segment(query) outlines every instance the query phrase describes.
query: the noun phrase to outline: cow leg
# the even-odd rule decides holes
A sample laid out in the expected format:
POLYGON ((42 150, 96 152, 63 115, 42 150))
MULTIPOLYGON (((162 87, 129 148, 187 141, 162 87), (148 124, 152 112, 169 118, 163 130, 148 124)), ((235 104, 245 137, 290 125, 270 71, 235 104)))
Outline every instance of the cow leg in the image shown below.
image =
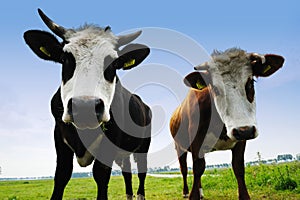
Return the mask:
POLYGON ((183 151, 181 150, 179 146, 178 148, 176 144, 176 149, 180 166, 181 173, 183 178, 183 197, 186 198, 188 197, 189 191, 187 183, 187 175, 188 171, 187 164, 187 153, 189 152, 183 151))
POLYGON ((129 156, 122 159, 120 159, 118 163, 118 161, 115 162, 121 167, 122 171, 122 173, 124 180, 125 184, 126 196, 127 200, 133 200, 133 196, 132 181, 131 165, 130 161, 130 157, 129 156))
POLYGON ((74 153, 73 152, 63 141, 62 136, 60 132, 58 127, 56 126, 54 131, 55 147, 56 147, 57 161, 55 174, 54 183, 54 189, 52 194, 51 199, 56 200, 62 199, 65 187, 70 179, 72 174, 73 166, 73 157, 74 153))
POLYGON ((239 199, 242 200, 249 200, 250 198, 246 187, 244 175, 245 174, 244 159, 244 155, 246 143, 246 141, 239 141, 232 150, 232 164, 233 170, 237 180, 238 184, 239 199))
POLYGON ((203 198, 202 190, 201 185, 201 177, 203 174, 205 170, 205 159, 203 158, 199 158, 197 154, 197 156, 195 159, 193 155, 193 183, 192 190, 189 197, 190 200, 198 200, 203 198), (201 190, 201 195, 200 193, 201 190))
POLYGON ((197 131, 201 129, 201 128, 194 124, 190 124, 189 127, 189 135, 190 139, 188 140, 192 141, 190 148, 191 154, 192 152, 193 166, 193 183, 191 192, 189 198, 191 200, 198 200, 203 198, 203 194, 201 184, 201 177, 203 174, 205 170, 205 163, 204 154, 201 149, 201 145, 202 145, 204 140, 204 136, 197 131), (195 135, 194 139, 193 135, 195 135))
POLYGON ((147 153, 134 153, 135 161, 136 159, 138 171, 139 185, 137 193, 137 200, 144 200, 145 198, 145 182, 147 170, 147 153))
POLYGON ((108 194, 107 196, 108 190, 108 185, 110 178, 112 168, 110 167, 113 165, 108 166, 102 163, 97 160, 95 160, 93 167, 93 177, 97 184, 97 200, 107 200, 108 198, 108 194))

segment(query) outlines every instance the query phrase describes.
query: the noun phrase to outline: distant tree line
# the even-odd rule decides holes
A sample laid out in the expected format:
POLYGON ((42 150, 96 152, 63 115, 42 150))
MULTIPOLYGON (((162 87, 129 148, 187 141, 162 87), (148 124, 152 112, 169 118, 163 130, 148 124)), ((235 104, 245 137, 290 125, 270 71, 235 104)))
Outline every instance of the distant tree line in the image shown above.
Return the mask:
MULTIPOLYGON (((290 162, 296 160, 300 161, 300 154, 297 154, 295 158, 290 154, 285 154, 279 155, 276 157, 278 158, 265 160, 261 158, 261 155, 258 151, 257 156, 258 154, 258 158, 256 161, 252 161, 248 162, 244 165, 249 166, 250 166, 262 164, 270 164, 277 163, 290 162)), ((172 172, 178 172, 181 170, 178 168, 171 168, 168 166, 163 166, 165 167, 160 167, 148 168, 148 173, 153 173, 172 172)), ((45 176, 41 177, 33 177, 13 178, 2 178, 0 177, 0 180, 26 180, 47 179, 53 179, 53 176, 45 176)), ((72 174, 72 178, 77 178, 92 177, 94 173, 90 172, 76 172, 72 174)), ((224 164, 220 164, 208 165, 206 167, 207 169, 224 168, 230 168, 232 164, 228 163, 222 163, 224 164)), ((122 171, 120 170, 112 170, 111 174, 113 175, 111 176, 118 176, 122 175, 122 171)), ((136 174, 138 173, 137 169, 133 169, 131 173, 136 174)), ((2 174, 2 169, 0 166, 0 175, 2 174)), ((193 169, 190 167, 188 167, 188 171, 189 170, 193 169)))

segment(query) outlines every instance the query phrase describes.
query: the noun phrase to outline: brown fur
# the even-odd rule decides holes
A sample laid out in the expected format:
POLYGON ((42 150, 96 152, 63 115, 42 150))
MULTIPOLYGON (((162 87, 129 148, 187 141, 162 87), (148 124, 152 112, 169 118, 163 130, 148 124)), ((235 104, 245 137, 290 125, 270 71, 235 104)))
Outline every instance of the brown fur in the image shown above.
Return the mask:
MULTIPOLYGON (((199 190, 201 188, 201 177, 205 169, 205 162, 204 155, 206 151, 204 140, 208 132, 212 132, 221 140, 225 141, 230 140, 226 134, 226 130, 225 126, 221 120, 211 99, 210 87, 207 87, 202 90, 190 89, 190 90, 187 96, 180 106, 174 111, 170 121, 170 131, 175 141, 175 145, 180 165, 181 172, 183 176, 183 194, 185 197, 189 193, 187 183, 187 165, 186 161, 187 151, 192 152, 194 178, 192 190, 189 196, 189 199, 199 199, 203 197, 199 190)), ((245 141, 241 141, 236 143, 232 150, 232 166, 238 182, 239 190, 239 199, 250 199, 249 195, 247 191, 244 179, 244 159, 245 141)), ((212 152, 215 149, 211 149, 212 152)))

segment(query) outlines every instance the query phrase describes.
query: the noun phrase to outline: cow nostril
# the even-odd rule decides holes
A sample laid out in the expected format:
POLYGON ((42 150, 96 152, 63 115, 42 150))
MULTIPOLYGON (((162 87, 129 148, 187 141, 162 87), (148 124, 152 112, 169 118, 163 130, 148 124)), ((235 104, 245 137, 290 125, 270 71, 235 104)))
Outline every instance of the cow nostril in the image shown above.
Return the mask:
POLYGON ((252 134, 251 135, 251 139, 255 138, 256 128, 257 127, 253 126, 251 128, 252 134))
POLYGON ((95 109, 96 115, 98 119, 99 120, 100 120, 104 110, 104 102, 100 99, 96 99, 95 102, 95 109))
POLYGON ((232 131, 232 135, 238 140, 242 139, 241 138, 240 136, 241 136, 239 132, 235 127, 232 131))

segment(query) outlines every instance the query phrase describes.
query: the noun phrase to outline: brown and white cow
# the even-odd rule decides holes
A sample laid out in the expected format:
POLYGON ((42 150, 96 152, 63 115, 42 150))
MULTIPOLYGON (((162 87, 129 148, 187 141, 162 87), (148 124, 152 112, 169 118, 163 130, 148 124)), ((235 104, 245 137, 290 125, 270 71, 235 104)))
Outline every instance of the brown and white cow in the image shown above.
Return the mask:
POLYGON ((248 53, 243 50, 236 48, 232 48, 223 52, 215 51, 212 55, 211 60, 194 68, 201 71, 192 72, 184 78, 184 83, 191 88, 181 105, 176 109, 171 118, 170 123, 170 127, 171 133, 174 138, 184 184, 183 190, 183 194, 186 198, 189 194, 187 183, 187 164, 186 159, 188 150, 192 153, 194 178, 191 192, 188 198, 193 200, 203 198, 203 191, 201 185, 201 177, 205 170, 205 161, 204 154, 216 150, 226 150, 231 149, 232 153, 232 166, 238 183, 239 199, 250 199, 246 186, 244 178, 244 153, 246 140, 253 139, 258 136, 256 121, 256 108, 254 86, 254 77, 268 77, 282 67, 285 58, 278 55, 269 54, 263 55, 252 53, 248 53))

